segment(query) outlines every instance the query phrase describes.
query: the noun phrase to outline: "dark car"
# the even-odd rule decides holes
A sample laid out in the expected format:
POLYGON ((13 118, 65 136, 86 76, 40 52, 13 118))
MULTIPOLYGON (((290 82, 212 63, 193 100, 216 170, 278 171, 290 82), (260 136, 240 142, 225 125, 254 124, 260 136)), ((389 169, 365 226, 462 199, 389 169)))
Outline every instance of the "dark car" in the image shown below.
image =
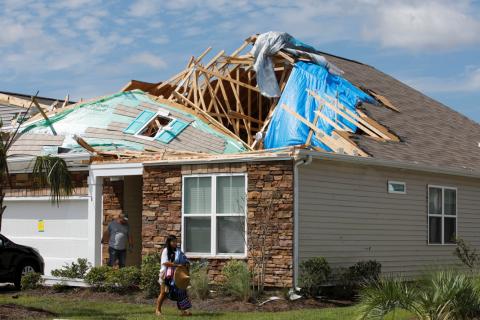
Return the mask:
POLYGON ((0 283, 8 282, 13 283, 18 288, 20 288, 21 279, 23 275, 31 272, 44 273, 44 260, 36 249, 26 246, 16 244, 0 234, 0 283))

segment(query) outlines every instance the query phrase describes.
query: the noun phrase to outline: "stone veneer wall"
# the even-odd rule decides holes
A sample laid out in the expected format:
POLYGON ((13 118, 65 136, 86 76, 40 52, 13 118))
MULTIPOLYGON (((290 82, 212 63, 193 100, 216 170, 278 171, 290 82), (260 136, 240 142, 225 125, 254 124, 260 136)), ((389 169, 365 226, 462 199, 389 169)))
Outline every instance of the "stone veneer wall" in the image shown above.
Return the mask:
MULTIPOLYGON (((143 177, 143 211, 142 220, 143 255, 160 251, 167 235, 174 234, 181 238, 182 175, 206 173, 231 173, 246 172, 248 176, 248 238, 252 237, 262 221, 261 217, 271 205, 275 216, 275 222, 280 231, 270 234, 268 241, 273 253, 266 270, 266 285, 272 287, 292 287, 293 281, 293 163, 289 161, 270 161, 268 162, 252 162, 244 163, 145 167, 143 177)), ((227 260, 213 258, 209 260, 209 275, 214 282, 221 282, 221 269, 227 260)), ((249 257, 248 262, 252 263, 249 257)))
MULTIPOLYGON (((119 213, 123 213, 123 202, 124 182, 123 180, 117 181, 112 181, 108 178, 103 179, 103 215, 102 236, 104 231, 112 220, 115 215, 119 213)), ((108 244, 104 244, 102 247, 102 256, 103 264, 106 265, 109 257, 108 250, 108 244)))

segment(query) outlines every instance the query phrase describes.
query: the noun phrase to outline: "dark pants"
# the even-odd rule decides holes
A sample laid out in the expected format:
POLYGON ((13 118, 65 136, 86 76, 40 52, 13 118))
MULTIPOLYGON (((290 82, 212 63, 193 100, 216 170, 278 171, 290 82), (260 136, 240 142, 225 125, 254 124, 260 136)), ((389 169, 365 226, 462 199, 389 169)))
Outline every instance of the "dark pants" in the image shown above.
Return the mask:
POLYGON ((126 250, 118 250, 111 247, 109 247, 109 257, 108 266, 109 266, 113 267, 117 260, 118 260, 119 269, 125 267, 126 257, 126 250))

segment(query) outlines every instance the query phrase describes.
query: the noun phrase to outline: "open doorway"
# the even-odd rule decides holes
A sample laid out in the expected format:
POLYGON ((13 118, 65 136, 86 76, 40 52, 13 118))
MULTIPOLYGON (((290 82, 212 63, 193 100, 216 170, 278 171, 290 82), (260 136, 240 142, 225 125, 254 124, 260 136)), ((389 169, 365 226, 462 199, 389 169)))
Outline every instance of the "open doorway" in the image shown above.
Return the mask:
MULTIPOLYGON (((108 226, 108 225, 117 214, 122 213, 128 218, 129 231, 133 241, 133 246, 132 250, 127 250, 126 266, 141 266, 142 236, 142 194, 142 187, 143 181, 141 175, 130 175, 132 176, 110 177, 104 179, 103 188, 103 226, 102 235, 108 226)), ((104 244, 102 250, 102 262, 105 266, 108 262, 108 244, 104 244)))
POLYGON ((123 209, 125 215, 128 219, 129 229, 133 242, 133 249, 127 252, 127 257, 126 266, 141 266, 142 236, 142 206, 143 208, 142 199, 142 176, 124 176, 124 190, 123 209))

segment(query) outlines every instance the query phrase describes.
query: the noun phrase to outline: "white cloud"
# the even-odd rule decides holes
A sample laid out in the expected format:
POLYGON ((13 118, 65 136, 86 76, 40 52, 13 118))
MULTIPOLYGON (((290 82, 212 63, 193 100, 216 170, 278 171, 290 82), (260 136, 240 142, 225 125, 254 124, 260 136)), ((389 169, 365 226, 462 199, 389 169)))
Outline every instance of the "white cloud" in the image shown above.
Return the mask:
POLYGON ((157 13, 159 8, 159 3, 155 1, 147 0, 137 0, 130 6, 129 11, 129 15, 133 16, 134 17, 148 17, 153 15, 157 13))
POLYGON ((393 3, 387 2, 379 7, 375 14, 376 18, 364 27, 364 35, 367 39, 378 41, 385 47, 405 48, 417 51, 424 49, 450 49, 459 46, 476 44, 480 42, 480 21, 473 16, 471 7, 467 4, 460 5, 454 2, 434 1, 411 1, 393 3))
POLYGON ((165 61, 160 57, 159 56, 149 52, 143 52, 132 55, 125 61, 130 64, 135 64, 144 65, 157 69, 162 69, 166 67, 167 65, 165 61))
POLYGON ((403 80, 407 83, 418 90, 430 93, 470 93, 480 92, 480 67, 475 67, 469 66, 464 72, 447 78, 443 77, 420 77, 403 80))

